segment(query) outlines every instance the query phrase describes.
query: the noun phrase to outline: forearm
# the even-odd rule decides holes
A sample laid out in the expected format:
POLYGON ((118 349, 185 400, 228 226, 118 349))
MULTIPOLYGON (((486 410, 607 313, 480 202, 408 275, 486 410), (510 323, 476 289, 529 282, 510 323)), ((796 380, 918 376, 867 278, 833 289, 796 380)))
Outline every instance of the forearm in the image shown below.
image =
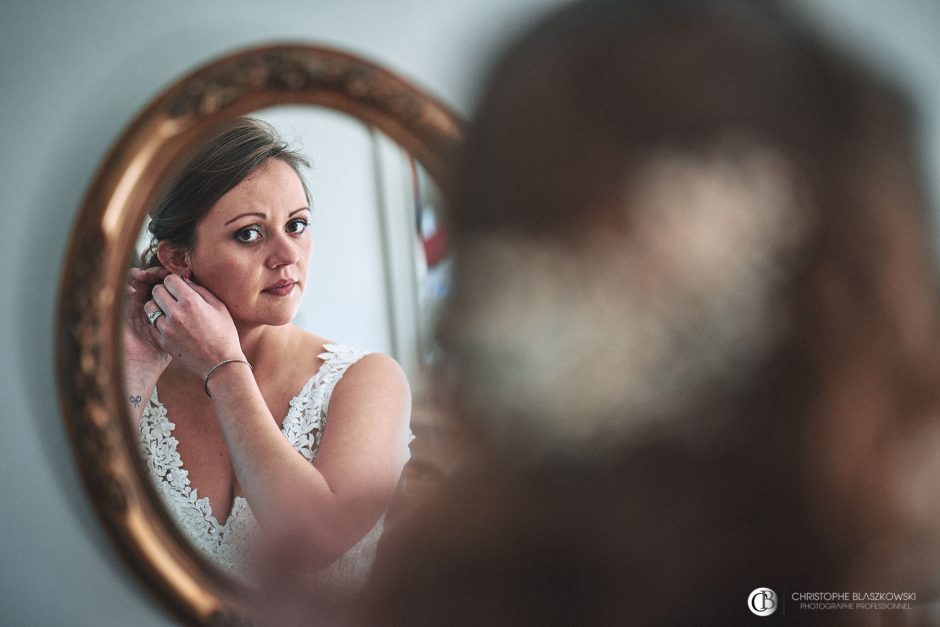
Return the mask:
POLYGON ((166 365, 142 364, 125 361, 124 374, 124 389, 126 405, 134 425, 138 427, 144 410, 147 405, 158 380, 166 365))
POLYGON ((209 387, 218 419, 239 484, 267 538, 290 538, 296 549, 292 553, 296 567, 313 570, 326 566, 348 549, 368 530, 349 524, 350 505, 336 495, 321 472, 298 453, 282 433, 266 404, 249 368, 243 364, 233 362, 212 373, 209 387))

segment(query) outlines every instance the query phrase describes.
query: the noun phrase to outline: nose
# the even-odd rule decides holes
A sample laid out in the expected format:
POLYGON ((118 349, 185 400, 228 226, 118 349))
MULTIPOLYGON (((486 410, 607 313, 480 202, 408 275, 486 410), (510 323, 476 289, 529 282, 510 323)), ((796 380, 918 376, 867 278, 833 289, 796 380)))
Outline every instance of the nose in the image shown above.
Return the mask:
POLYGON ((300 257, 299 243, 286 233, 280 233, 275 235, 270 236, 268 240, 268 255, 266 260, 266 264, 269 268, 274 269, 295 264, 299 261, 300 257))

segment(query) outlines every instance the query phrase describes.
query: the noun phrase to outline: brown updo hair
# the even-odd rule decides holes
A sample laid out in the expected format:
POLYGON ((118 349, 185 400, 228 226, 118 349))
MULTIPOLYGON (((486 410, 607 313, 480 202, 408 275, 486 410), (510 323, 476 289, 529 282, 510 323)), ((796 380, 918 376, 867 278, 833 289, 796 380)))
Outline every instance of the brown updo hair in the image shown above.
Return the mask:
POLYGON ((309 168, 310 164, 300 153, 291 149, 272 125, 254 118, 242 117, 227 124, 193 154, 179 173, 173 178, 149 213, 151 219, 148 228, 152 240, 140 257, 143 269, 160 266, 156 252, 159 242, 164 241, 189 251, 195 243, 195 229, 200 220, 219 199, 270 159, 278 159, 290 165, 300 178, 308 203, 312 197, 301 173, 301 167, 309 168))

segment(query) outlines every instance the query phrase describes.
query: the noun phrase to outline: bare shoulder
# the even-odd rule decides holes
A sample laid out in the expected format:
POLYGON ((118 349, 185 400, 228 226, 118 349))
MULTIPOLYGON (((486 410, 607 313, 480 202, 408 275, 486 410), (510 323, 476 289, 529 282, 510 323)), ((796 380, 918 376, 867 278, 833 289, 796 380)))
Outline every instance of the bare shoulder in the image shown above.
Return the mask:
POLYGON ((334 344, 335 342, 322 336, 310 332, 295 325, 291 325, 289 340, 289 344, 293 352, 299 355, 304 354, 317 356, 323 352, 327 344, 334 344))
POLYGON ((329 416, 334 428, 356 432, 365 429, 371 432, 370 437, 382 437, 395 439, 408 427, 411 411, 411 393, 407 379, 402 369, 395 360, 385 354, 373 353, 361 358, 351 365, 336 384, 329 402, 329 416))
MULTIPOLYGON (((356 494, 367 492, 374 498, 378 486, 382 487, 382 492, 390 499, 403 467, 409 457, 411 398, 409 385, 403 370, 395 360, 386 355, 376 353, 363 356, 350 366, 336 384, 329 401, 328 412, 329 418, 317 458, 316 464, 334 491, 356 494)), ((388 503, 383 499, 382 509, 388 503)))
POLYGON ((367 464, 374 476, 385 476, 393 487, 408 456, 408 438, 411 409, 411 392, 404 372, 395 360, 384 354, 368 354, 352 364, 337 383, 330 398, 328 410, 329 420, 318 457, 318 467, 333 483, 334 487, 353 480, 349 464, 354 463, 360 472, 366 472, 367 464))
POLYGON ((367 402, 383 402, 390 405, 398 404, 407 399, 410 403, 410 387, 404 372, 399 364, 390 356, 380 353, 369 353, 352 364, 337 384, 333 394, 334 401, 342 397, 350 401, 367 402))
MULTIPOLYGON (((410 388, 404 372, 398 363, 390 356, 380 353, 368 353, 352 363, 337 383, 332 393, 331 408, 350 402, 367 402, 372 399, 384 399, 386 403, 394 404, 404 399, 410 400, 410 388)), ((341 343, 294 326, 291 338, 292 350, 300 360, 315 359, 317 369, 324 362, 319 356, 328 351, 327 345, 343 346, 341 343)))

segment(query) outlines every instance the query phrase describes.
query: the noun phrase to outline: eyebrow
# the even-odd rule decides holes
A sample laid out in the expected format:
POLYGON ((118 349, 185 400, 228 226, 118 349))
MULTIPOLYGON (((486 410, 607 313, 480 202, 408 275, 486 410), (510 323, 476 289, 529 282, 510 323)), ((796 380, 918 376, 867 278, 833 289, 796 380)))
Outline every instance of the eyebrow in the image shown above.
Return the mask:
MULTIPOLYGON (((228 225, 237 220, 244 217, 249 216, 255 216, 263 219, 268 217, 266 214, 259 212, 247 212, 238 215, 229 220, 224 223, 224 225, 228 225)), ((288 217, 292 216, 302 211, 310 211, 309 207, 305 206, 294 210, 288 214, 288 217)))

